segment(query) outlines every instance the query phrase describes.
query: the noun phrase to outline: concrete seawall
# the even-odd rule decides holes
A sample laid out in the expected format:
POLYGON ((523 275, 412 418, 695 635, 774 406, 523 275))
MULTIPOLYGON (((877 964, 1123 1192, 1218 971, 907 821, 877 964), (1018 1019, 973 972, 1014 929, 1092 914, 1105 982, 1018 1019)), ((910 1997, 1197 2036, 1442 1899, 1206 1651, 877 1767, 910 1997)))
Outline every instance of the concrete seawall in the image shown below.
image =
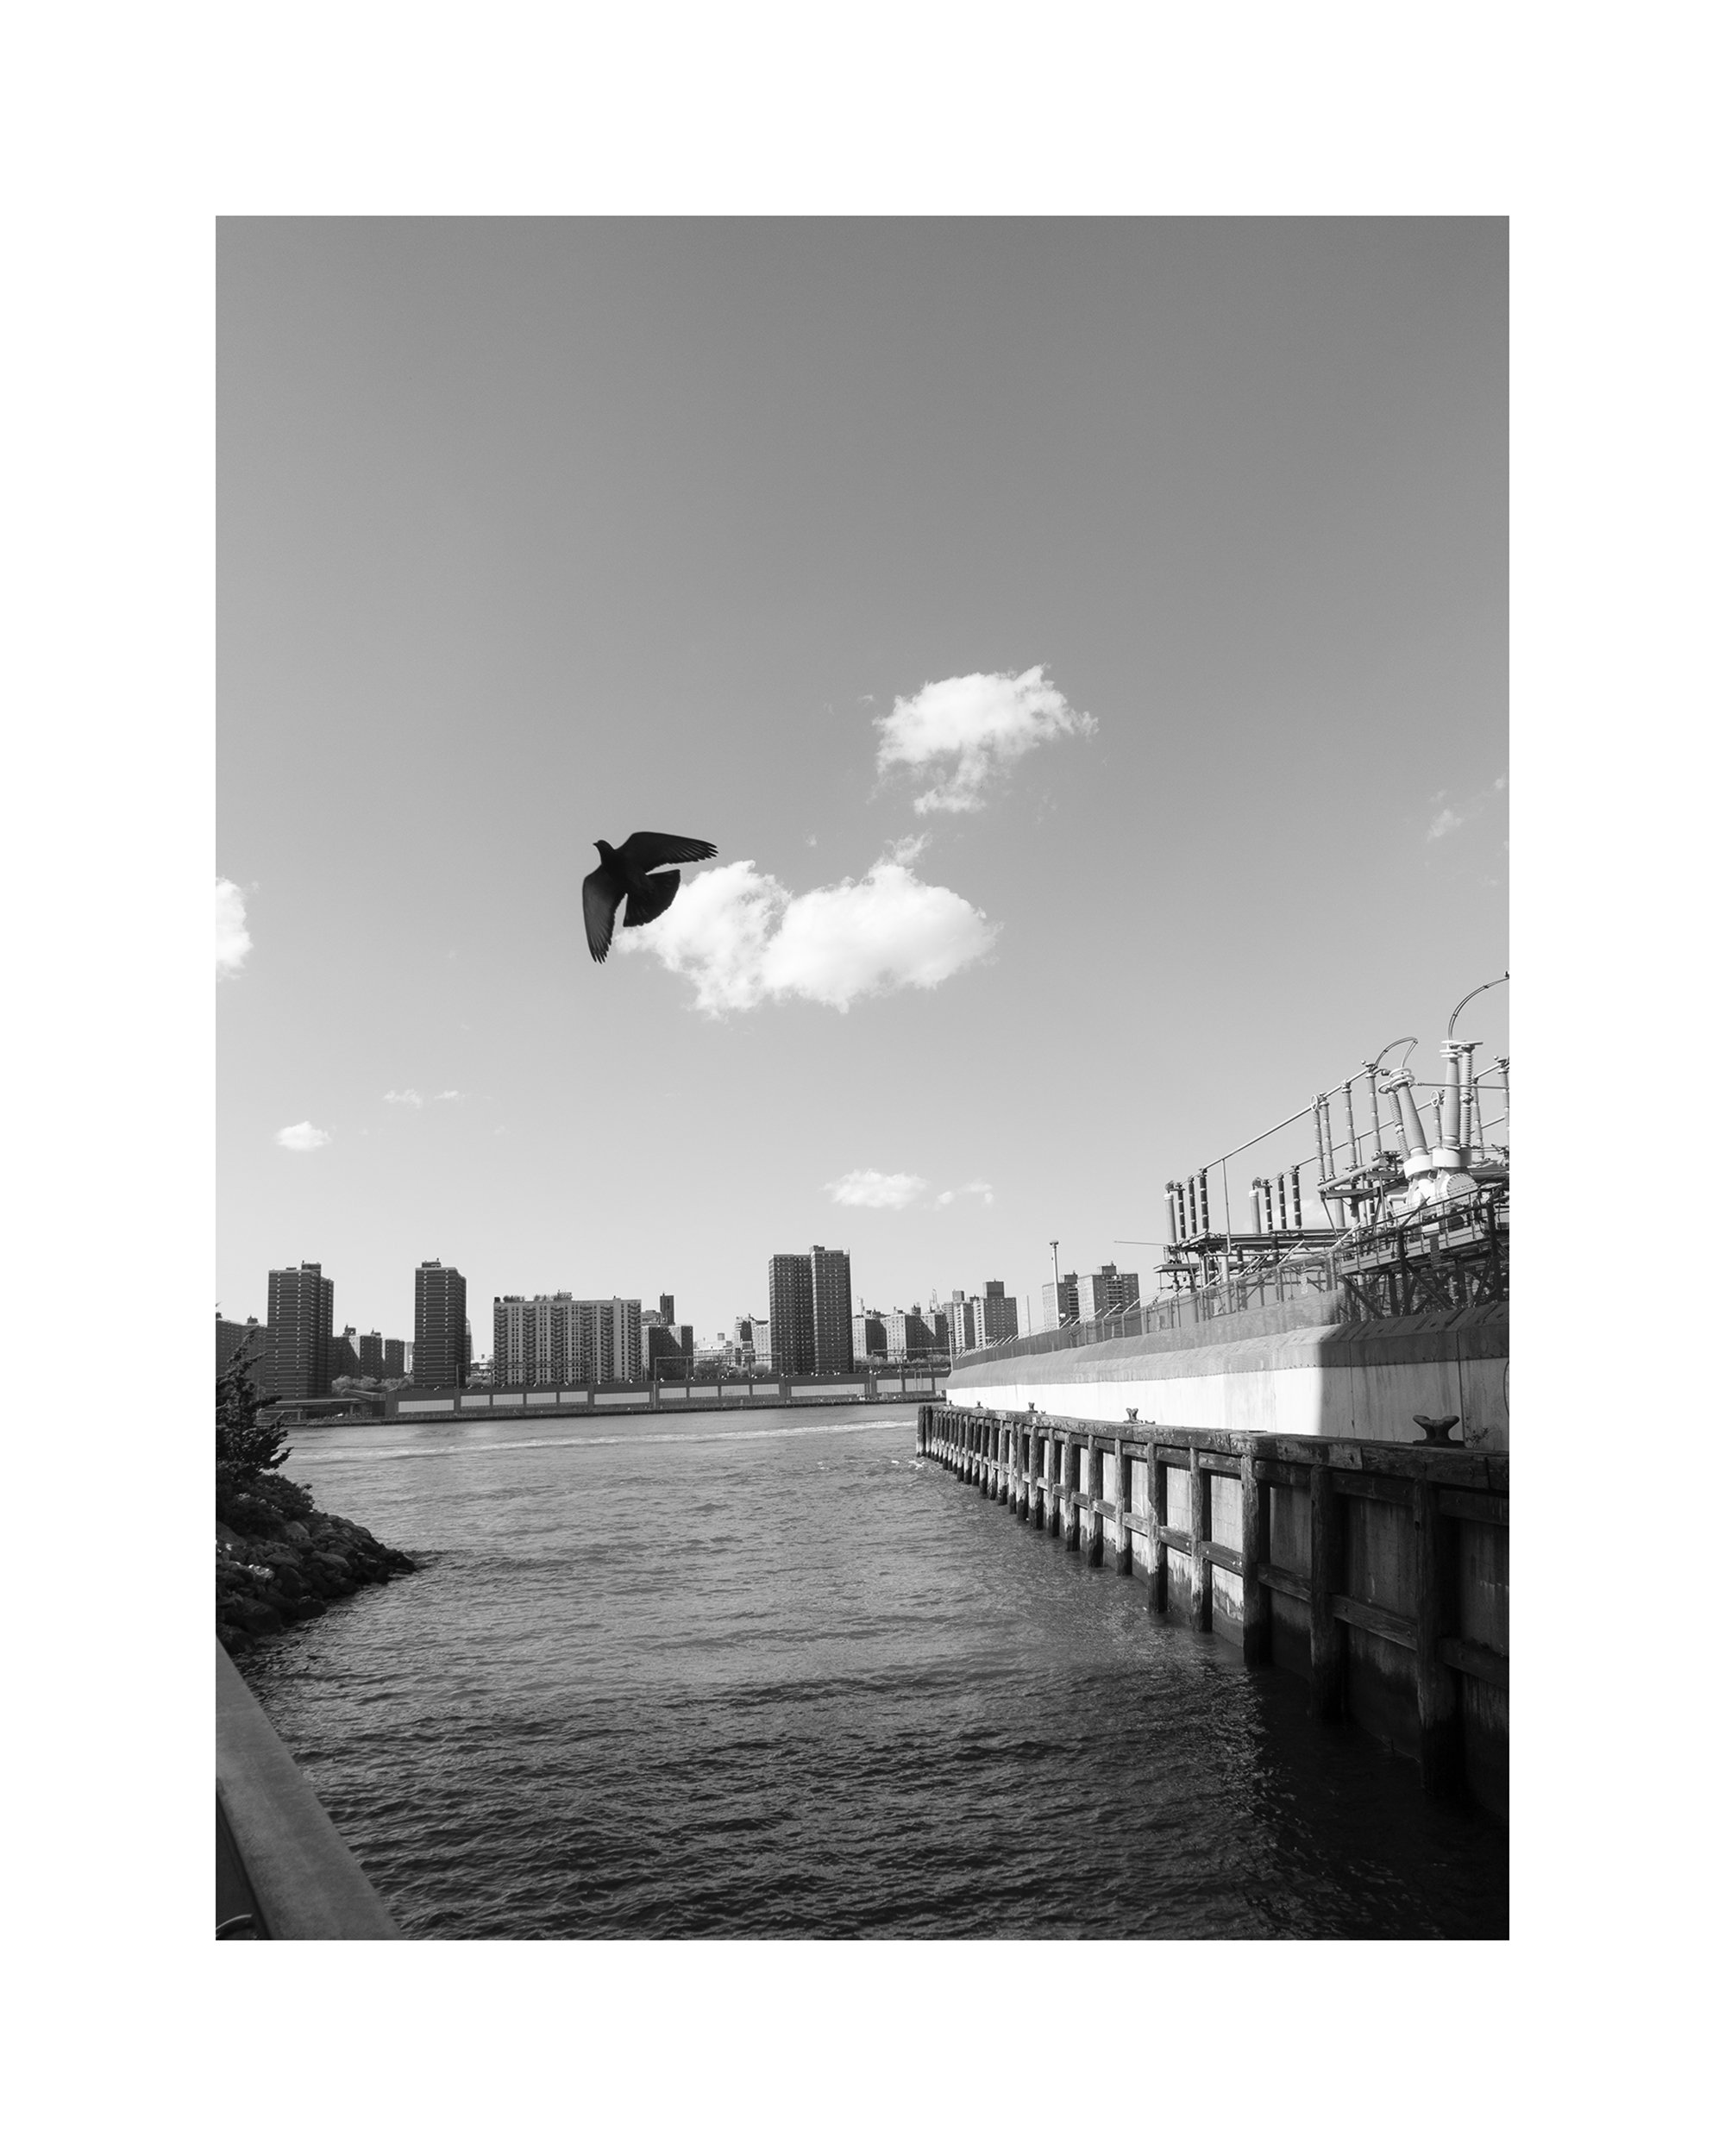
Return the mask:
POLYGON ((919 1411, 917 1449, 1087 1563, 1142 1583, 1149 1612, 1231 1640, 1248 1664, 1288 1670, 1307 1682, 1314 1714, 1353 1720, 1419 1763, 1425 1787, 1437 1794, 1467 1790, 1491 1812, 1509 1816, 1509 1457, 1502 1452, 1328 1440, 1281 1433, 999 1413, 946 1405, 919 1411))
POLYGON ((234 1939, 394 1940, 402 1934, 225 1651, 216 1645, 216 1935, 234 1939))
POLYGON ((959 1361, 945 1387, 949 1403, 1000 1413, 1043 1412, 1114 1421, 1135 1413, 1141 1421, 1228 1430, 1266 1430, 1353 1442, 1418 1443, 1423 1432, 1415 1417, 1457 1417, 1456 1437, 1470 1447, 1505 1453, 1509 1447, 1509 1314, 1507 1303, 1417 1317, 1344 1321, 1339 1297, 1326 1294, 1176 1331, 1101 1342, 1081 1347, 959 1361))

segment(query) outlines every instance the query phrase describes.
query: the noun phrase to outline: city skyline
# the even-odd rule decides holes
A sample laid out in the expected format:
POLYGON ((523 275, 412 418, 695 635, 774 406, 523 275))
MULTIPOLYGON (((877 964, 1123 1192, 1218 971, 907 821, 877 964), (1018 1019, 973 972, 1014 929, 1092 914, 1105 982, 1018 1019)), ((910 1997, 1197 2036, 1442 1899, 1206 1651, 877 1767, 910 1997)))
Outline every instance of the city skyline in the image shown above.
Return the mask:
MULTIPOLYGON (((1164 1235, 1164 1186, 1332 1084, 1399 1032, 1436 1041, 1452 1003, 1506 965, 1507 241, 1502 221, 223 221, 218 235, 218 1300, 241 1311, 285 1251, 319 1249, 366 1324, 405 1333, 402 1251, 458 1248, 477 1307, 530 1278, 601 1292, 652 1281, 672 1244, 684 1307, 706 1332, 759 1298, 754 1251, 848 1244, 857 1295, 882 1307, 1001 1275, 1030 1296, 1050 1275, 1049 1241, 1088 1270, 1164 1235), (624 932, 603 970, 585 957, 578 896, 595 835, 643 827, 699 831, 720 849, 652 930, 624 932), (1311 959, 1346 918, 1346 966, 1311 959)), ((1508 1050, 1508 998, 1483 1017, 1490 1056, 1508 1050)))

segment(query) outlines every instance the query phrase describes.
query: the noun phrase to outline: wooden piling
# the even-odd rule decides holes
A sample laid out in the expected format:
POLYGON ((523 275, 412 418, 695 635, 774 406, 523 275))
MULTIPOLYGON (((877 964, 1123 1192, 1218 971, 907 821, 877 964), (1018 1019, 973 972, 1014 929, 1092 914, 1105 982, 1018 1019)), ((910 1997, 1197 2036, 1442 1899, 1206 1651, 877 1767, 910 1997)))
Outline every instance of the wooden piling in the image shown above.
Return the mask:
POLYGON ((1452 1531, 1440 1511, 1437 1491, 1423 1477, 1414 1484, 1416 1694, 1419 1717, 1421 1784, 1433 1794, 1452 1794, 1463 1782, 1462 1739, 1458 1687, 1455 1674, 1441 1658, 1441 1642, 1452 1628, 1449 1622, 1452 1531))
POLYGON ((1164 1613, 1167 1608, 1167 1547, 1161 1534, 1167 1520, 1166 1467, 1157 1457, 1153 1438, 1147 1450, 1146 1510, 1150 1523, 1149 1551, 1148 1608, 1151 1614, 1164 1613))
POLYGON ((1019 1489, 1018 1516, 1020 1521, 1027 1522, 1031 1515, 1031 1495, 1030 1478, 1033 1471, 1032 1465, 1031 1436, 1027 1425, 1019 1429, 1018 1440, 1020 1470, 1019 1489))
POLYGON ((1203 1546, 1211 1539, 1211 1497, 1209 1476, 1201 1464, 1199 1450, 1195 1445, 1189 1453, 1190 1575, 1189 1622, 1193 1631, 1208 1631, 1212 1627, 1213 1569, 1203 1546))
POLYGON ((1243 1610, 1242 1656, 1246 1666, 1262 1666, 1270 1659, 1270 1593, 1259 1577, 1260 1567, 1268 1561, 1268 1500, 1257 1477, 1254 1449, 1249 1448, 1239 1456, 1243 1610))
POLYGON ((1102 1564, 1105 1544, 1103 1505, 1104 1501, 1104 1451, 1101 1445, 1093 1445, 1088 1449, 1088 1481, 1090 1536, 1088 1556, 1091 1568, 1099 1568, 1102 1564))
POLYGON ((1131 1507, 1132 1462, 1125 1451, 1123 1437, 1117 1435, 1114 1440, 1117 1536, 1115 1562, 1117 1575, 1130 1576, 1132 1566, 1132 1539, 1128 1520, 1131 1507))
POLYGON ((1330 1465, 1314 1462, 1310 1470, 1310 1538, 1309 1614, 1312 1713, 1320 1719, 1339 1719, 1346 1713, 1346 1646, 1342 1626, 1334 1613, 1332 1598, 1346 1590, 1344 1529, 1339 1501, 1330 1465))
POLYGON ((1080 1546, 1080 1523, 1082 1515, 1077 1501, 1087 1447, 1081 1440, 1069 1439, 1064 1448, 1064 1472, 1063 1477, 1063 1543, 1067 1551, 1076 1551, 1080 1546))

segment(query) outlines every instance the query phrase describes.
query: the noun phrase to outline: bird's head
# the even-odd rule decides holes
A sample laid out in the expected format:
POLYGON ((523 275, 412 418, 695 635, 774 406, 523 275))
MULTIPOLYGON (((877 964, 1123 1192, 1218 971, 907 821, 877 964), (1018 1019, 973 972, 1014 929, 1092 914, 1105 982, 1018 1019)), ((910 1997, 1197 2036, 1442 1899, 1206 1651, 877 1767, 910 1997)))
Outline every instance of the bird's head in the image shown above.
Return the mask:
POLYGON ((609 862, 614 856, 615 849, 606 842, 601 840, 593 842, 603 862, 609 862))

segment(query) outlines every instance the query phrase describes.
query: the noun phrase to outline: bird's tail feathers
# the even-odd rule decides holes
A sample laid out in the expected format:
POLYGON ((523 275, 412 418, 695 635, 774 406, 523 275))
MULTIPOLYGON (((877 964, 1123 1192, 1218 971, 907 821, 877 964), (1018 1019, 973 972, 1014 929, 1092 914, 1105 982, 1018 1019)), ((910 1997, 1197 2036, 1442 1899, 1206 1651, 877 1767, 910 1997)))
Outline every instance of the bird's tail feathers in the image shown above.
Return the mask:
POLYGON ((651 873, 644 879, 652 897, 644 902, 634 893, 630 895, 624 924, 628 927, 642 926, 656 919, 667 910, 676 895, 681 881, 680 873, 675 868, 651 873))

